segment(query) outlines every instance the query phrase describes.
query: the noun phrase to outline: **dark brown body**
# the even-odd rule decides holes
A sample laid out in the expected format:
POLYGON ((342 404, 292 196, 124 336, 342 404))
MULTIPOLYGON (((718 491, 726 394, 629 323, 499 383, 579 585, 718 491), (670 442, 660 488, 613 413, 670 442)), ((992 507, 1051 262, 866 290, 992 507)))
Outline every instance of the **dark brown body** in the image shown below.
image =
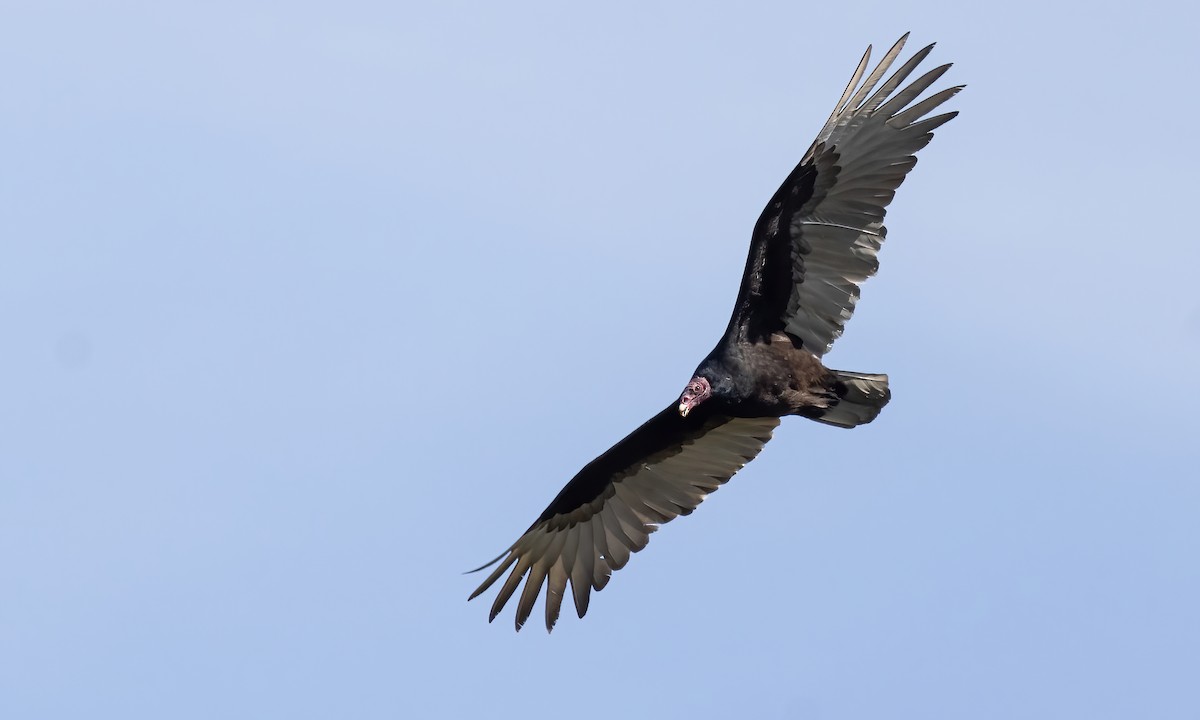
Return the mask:
POLYGON ((853 427, 873 420, 890 398, 886 375, 843 372, 826 368, 818 357, 790 335, 778 331, 772 333, 763 341, 748 345, 724 339, 697 369, 696 376, 707 379, 714 391, 708 410, 736 417, 774 417, 796 415, 841 427, 853 427))
POLYGON ((767 344, 762 345, 753 358, 754 369, 762 378, 756 403, 762 406, 765 415, 799 415, 812 418, 818 417, 838 401, 836 376, 826 368, 815 355, 792 341, 786 334, 777 332, 771 335, 767 344))

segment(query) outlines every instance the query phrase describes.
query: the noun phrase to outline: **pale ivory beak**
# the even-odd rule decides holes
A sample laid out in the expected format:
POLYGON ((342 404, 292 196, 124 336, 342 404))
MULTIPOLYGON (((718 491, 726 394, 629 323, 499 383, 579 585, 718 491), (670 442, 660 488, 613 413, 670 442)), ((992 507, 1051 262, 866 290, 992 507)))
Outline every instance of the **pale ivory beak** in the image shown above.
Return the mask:
POLYGON ((686 418, 691 408, 687 403, 681 403, 679 406, 679 412, 681 416, 686 418))

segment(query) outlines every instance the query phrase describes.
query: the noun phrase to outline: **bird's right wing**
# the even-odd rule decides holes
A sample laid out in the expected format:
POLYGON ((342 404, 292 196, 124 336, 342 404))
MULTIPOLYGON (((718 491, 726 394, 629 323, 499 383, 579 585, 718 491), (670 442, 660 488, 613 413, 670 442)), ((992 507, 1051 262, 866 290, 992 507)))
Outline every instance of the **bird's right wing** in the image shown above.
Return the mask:
POLYGON ((695 411, 685 418, 680 415, 674 403, 579 471, 535 522, 497 561, 501 563, 471 595, 471 600, 491 587, 505 572, 509 572, 493 604, 488 621, 494 620, 528 574, 518 604, 515 622, 518 631, 527 620, 542 587, 546 583, 545 623, 548 630, 556 623, 569 579, 578 617, 587 611, 591 590, 602 590, 614 570, 622 568, 633 554, 646 546, 649 534, 676 516, 690 514, 703 500, 759 453, 779 423, 779 418, 734 418, 695 411))

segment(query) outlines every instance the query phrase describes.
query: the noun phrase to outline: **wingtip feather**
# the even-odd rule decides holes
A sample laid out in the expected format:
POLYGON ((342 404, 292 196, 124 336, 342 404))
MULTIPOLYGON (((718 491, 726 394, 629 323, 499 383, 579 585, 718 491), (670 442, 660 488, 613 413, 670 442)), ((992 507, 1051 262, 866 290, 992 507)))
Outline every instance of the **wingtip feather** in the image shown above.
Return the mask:
POLYGON ((498 562, 511 551, 512 547, 510 547, 495 558, 480 566, 474 569, 462 572, 463 575, 476 573, 493 565, 498 562))

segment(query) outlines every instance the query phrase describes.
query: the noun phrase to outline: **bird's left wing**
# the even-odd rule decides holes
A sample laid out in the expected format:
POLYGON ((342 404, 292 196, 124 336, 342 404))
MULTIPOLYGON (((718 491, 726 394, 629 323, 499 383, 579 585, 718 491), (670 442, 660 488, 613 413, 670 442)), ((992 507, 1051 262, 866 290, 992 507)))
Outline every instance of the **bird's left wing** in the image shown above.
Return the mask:
POLYGON ((957 112, 928 116, 962 88, 957 86, 944 89, 916 103, 917 98, 946 72, 950 65, 939 66, 901 87, 934 46, 924 47, 903 64, 885 81, 881 82, 905 45, 906 34, 887 52, 872 72, 864 78, 871 54, 868 48, 838 103, 807 153, 775 194, 756 223, 742 285, 729 330, 757 339, 783 329, 816 355, 824 355, 841 334, 857 303, 861 284, 878 270, 877 254, 886 235, 883 216, 898 187, 916 164, 915 153, 930 142, 933 130, 952 119, 957 112))
POLYGON ((647 546, 649 533, 677 516, 690 514, 703 500, 759 453, 779 423, 779 418, 734 418, 697 412, 681 418, 674 403, 582 469, 561 491, 539 518, 497 561, 501 562, 470 597, 475 599, 508 572, 491 609, 489 620, 493 621, 527 575, 518 603, 515 622, 518 631, 527 620, 543 585, 547 586, 544 620, 549 631, 556 623, 569 579, 577 615, 584 617, 592 591, 604 588, 613 572, 627 564, 631 554, 647 546))

